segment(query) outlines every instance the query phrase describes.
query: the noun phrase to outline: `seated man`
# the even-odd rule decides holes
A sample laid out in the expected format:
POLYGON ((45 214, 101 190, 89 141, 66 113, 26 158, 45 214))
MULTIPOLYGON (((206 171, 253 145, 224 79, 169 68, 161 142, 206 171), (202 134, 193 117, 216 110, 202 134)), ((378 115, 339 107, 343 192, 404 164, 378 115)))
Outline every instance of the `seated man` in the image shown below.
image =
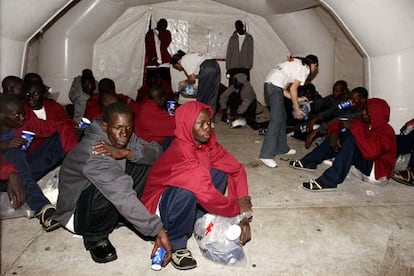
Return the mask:
POLYGON ((116 98, 121 101, 127 104, 134 114, 134 117, 137 111, 138 105, 134 100, 127 96, 122 94, 116 93, 115 84, 113 80, 108 78, 103 78, 105 79, 100 80, 98 84, 98 89, 99 93, 92 96, 87 100, 86 105, 84 116, 91 121, 96 118, 102 118, 102 108, 108 104, 114 102, 109 98, 116 98))
MULTIPOLYGON (((406 126, 407 124, 401 129, 401 134, 396 136, 397 142, 397 156, 405 154, 410 154, 410 158, 406 170, 394 170, 391 176, 392 179, 400 183, 405 185, 414 186, 414 153, 413 155, 414 147, 414 130, 409 131, 406 126)), ((412 123, 413 123, 414 119, 406 123, 412 123)))
POLYGON ((319 178, 303 183, 303 188, 308 191, 323 191, 336 188, 338 184, 342 183, 346 177, 353 164, 362 174, 362 179, 380 184, 386 184, 388 181, 395 165, 396 147, 396 140, 393 128, 388 124, 390 113, 390 108, 386 101, 376 98, 368 99, 367 105, 362 112, 362 119, 356 119, 345 122, 341 127, 337 120, 331 124, 328 129, 328 136, 319 146, 299 160, 291 161, 289 166, 295 169, 310 171, 316 170, 316 167, 326 159, 335 158, 331 167, 326 170, 319 178))
POLYGON ((336 119, 341 117, 350 119, 361 118, 361 110, 365 107, 368 96, 368 91, 363 87, 357 87, 351 91, 349 100, 351 100, 352 104, 350 108, 340 109, 337 104, 331 108, 312 117, 306 125, 307 134, 305 142, 305 148, 309 148, 316 137, 320 137, 326 135, 329 123, 336 119), (314 129, 315 122, 319 124, 319 128, 314 129))
POLYGON ((20 99, 23 101, 25 96, 24 89, 24 81, 20 78, 16 76, 8 76, 3 79, 2 84, 3 93, 11 95, 9 94, 15 95, 20 99))
POLYGON ((31 122, 26 123, 24 116, 25 111, 21 100, 14 95, 8 95, 2 94, 0 97, 0 150, 4 158, 15 166, 24 184, 26 193, 26 201, 29 206, 35 213, 43 227, 47 231, 51 231, 58 228, 59 224, 51 219, 51 217, 55 211, 55 208, 45 196, 38 185, 37 181, 45 174, 57 165, 57 162, 61 161, 65 154, 63 150, 57 135, 52 137, 28 155, 20 148, 28 142, 20 136, 23 129, 35 132, 37 137, 45 137, 56 132, 56 129, 60 128, 61 133, 69 135, 69 132, 55 122, 47 123, 47 122, 35 124, 31 122))
POLYGON ((17 170, 13 164, 9 162, 0 154, 0 191, 8 193, 10 204, 14 209, 17 209, 24 204, 26 195, 24 185, 21 179, 18 174, 17 170))
POLYGON ((102 120, 95 120, 85 131, 85 135, 75 149, 68 154, 61 167, 59 178, 59 192, 57 204, 57 210, 54 218, 72 232, 83 236, 85 249, 90 251, 91 257, 95 262, 104 263, 117 259, 116 251, 108 239, 109 234, 113 231, 122 218, 143 235, 156 237, 154 248, 152 254, 154 255, 157 248, 161 246, 166 247, 167 255, 164 262, 165 266, 171 258, 171 248, 165 231, 159 217, 150 214, 137 197, 137 191, 141 184, 136 182, 125 172, 126 160, 129 160, 136 164, 141 173, 140 182, 144 182, 149 168, 159 156, 162 151, 160 146, 156 143, 147 143, 133 134, 133 114, 126 104, 121 102, 117 102, 107 106, 104 110, 102 120))
POLYGON ((168 96, 168 100, 169 99, 173 100, 175 96, 171 87, 167 82, 162 79, 160 74, 155 72, 155 73, 148 75, 145 77, 145 81, 142 87, 138 89, 137 93, 136 102, 141 102, 147 99, 149 90, 152 88, 150 87, 158 86, 162 86, 166 92, 168 96))
POLYGON ((75 77, 73 81, 68 95, 70 100, 74 105, 74 113, 73 118, 76 122, 80 122, 84 114, 87 100, 93 95, 98 93, 96 90, 97 83, 94 77, 93 72, 89 69, 82 70, 82 75, 75 77))
MULTIPOLYGON (((42 82, 27 82, 25 85, 25 127, 30 124, 39 125, 46 123, 51 123, 59 126, 51 133, 47 133, 44 137, 41 130, 39 131, 38 127, 28 127, 23 130, 29 130, 37 134, 27 153, 31 154, 40 146, 46 143, 51 147, 46 151, 54 154, 55 165, 59 165, 66 153, 70 151, 78 142, 80 135, 80 131, 76 122, 69 117, 62 105, 52 100, 47 99, 43 96, 46 92, 45 87, 42 82), (51 150, 53 146, 55 150, 51 150)), ((42 175, 35 178, 37 179, 44 175, 42 175)), ((49 168, 50 170, 54 168, 49 168)))
POLYGON ((252 129, 257 130, 261 127, 259 125, 256 121, 256 109, 257 105, 256 94, 253 88, 248 80, 246 74, 240 73, 234 76, 233 84, 220 96, 220 105, 223 113, 221 120, 224 122, 226 122, 228 118, 228 113, 227 109, 230 109, 230 115, 231 120, 235 120, 241 117, 246 119, 246 122, 252 129))
MULTIPOLYGON (((227 151, 217 142, 216 137, 211 128, 211 122, 212 110, 210 106, 197 101, 192 101, 184 104, 176 110, 176 123, 175 138, 172 143, 156 162, 150 171, 144 191, 142 201, 152 214, 159 213, 170 240, 173 253, 172 262, 175 268, 183 270, 195 268, 197 264, 187 247, 187 239, 191 236, 196 219, 202 216, 206 212, 227 217, 231 217, 252 210, 252 205, 248 190, 247 177, 244 167, 227 151), (228 196, 224 194, 228 182, 228 196)), ((243 219, 240 225, 242 229, 240 240, 242 245, 246 244, 251 238, 250 228, 248 219, 243 219)))
POLYGON ((166 109, 167 101, 167 95, 162 86, 155 86, 150 88, 147 99, 140 103, 139 102, 138 111, 136 115, 134 131, 137 136, 149 142, 154 141, 162 145, 165 150, 171 142, 171 140, 174 136, 175 124, 175 120, 174 116, 169 115, 166 109))

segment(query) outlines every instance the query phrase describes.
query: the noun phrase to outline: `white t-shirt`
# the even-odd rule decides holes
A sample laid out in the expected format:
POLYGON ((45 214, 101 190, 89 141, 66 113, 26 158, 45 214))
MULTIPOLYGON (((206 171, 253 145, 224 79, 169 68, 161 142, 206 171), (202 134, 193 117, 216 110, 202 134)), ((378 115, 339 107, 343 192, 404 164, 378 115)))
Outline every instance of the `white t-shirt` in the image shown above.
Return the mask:
POLYGON ((46 112, 44 106, 41 109, 37 110, 33 110, 36 115, 39 119, 45 120, 47 119, 46 116, 46 112))
POLYGON ((180 62, 185 71, 188 75, 194 74, 197 75, 199 74, 200 66, 204 61, 211 58, 210 56, 201 54, 202 53, 188 53, 181 58, 181 62, 180 62))
POLYGON ((245 38, 246 37, 245 33, 244 35, 236 34, 238 35, 239 45, 239 50, 240 52, 245 38))
POLYGON ((302 64, 302 61, 298 59, 293 59, 278 64, 274 69, 272 69, 265 79, 265 83, 271 83, 274 85, 284 89, 288 84, 292 83, 296 80, 300 81, 300 85, 304 85, 305 82, 310 72, 310 70, 308 66, 302 64))

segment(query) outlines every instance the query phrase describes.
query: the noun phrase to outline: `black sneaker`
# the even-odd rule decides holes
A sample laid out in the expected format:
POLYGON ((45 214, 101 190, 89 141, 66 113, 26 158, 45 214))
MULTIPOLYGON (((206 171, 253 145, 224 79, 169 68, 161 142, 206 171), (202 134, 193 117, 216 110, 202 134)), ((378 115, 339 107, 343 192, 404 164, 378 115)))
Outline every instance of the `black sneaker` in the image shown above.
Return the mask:
POLYGON ((175 268, 181 270, 185 270, 192 269, 196 267, 197 267, 197 263, 195 259, 193 257, 190 250, 186 249, 178 249, 172 253, 172 263, 175 268))
POLYGON ((61 225, 60 223, 52 219, 52 217, 56 211, 56 207, 50 204, 46 205, 42 209, 36 216, 39 220, 39 221, 43 228, 46 232, 50 232, 59 228, 61 225))

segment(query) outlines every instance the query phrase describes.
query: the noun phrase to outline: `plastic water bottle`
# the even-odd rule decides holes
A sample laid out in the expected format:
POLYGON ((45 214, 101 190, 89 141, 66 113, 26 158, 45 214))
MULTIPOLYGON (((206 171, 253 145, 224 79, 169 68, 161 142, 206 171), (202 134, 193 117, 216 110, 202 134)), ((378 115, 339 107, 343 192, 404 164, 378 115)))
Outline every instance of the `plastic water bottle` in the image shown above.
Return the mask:
MULTIPOLYGON (((299 102, 299 107, 304 114, 303 120, 305 121, 309 119, 309 114, 311 110, 311 107, 309 102, 307 101, 301 101, 303 102, 299 102)), ((295 115, 293 109, 293 116, 295 115)))

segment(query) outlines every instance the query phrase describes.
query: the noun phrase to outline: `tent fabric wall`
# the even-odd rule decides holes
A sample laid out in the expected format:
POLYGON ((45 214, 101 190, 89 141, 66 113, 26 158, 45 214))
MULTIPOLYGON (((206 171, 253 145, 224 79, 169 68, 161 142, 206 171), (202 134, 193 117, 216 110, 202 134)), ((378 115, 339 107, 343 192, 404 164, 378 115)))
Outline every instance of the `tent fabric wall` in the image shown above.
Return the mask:
MULTIPOLYGON (((263 95, 263 85, 264 79, 272 67, 278 62, 285 59, 289 53, 286 47, 264 18, 209 1, 199 2, 183 1, 177 2, 167 2, 149 6, 139 6, 128 9, 96 42, 94 48, 93 69, 98 78, 107 77, 112 78, 116 82, 117 90, 135 98, 137 89, 142 85, 142 65, 144 58, 144 37, 150 17, 153 25, 161 18, 165 18, 170 21, 172 20, 188 22, 188 48, 183 50, 207 53, 221 60, 225 54, 228 40, 234 29, 234 22, 239 19, 244 21, 255 41, 254 62, 251 74, 252 84, 255 88, 259 101, 264 102, 263 95)), ((172 68, 173 88, 177 85, 178 81, 185 78, 184 74, 175 72, 172 68)), ((225 77, 224 62, 220 62, 222 71, 222 83, 227 85, 228 81, 225 77)), ((186 46, 177 40, 174 44, 186 46)))
POLYGON ((379 97, 387 100, 391 108, 390 122, 396 132, 408 120, 412 118, 414 113, 414 96, 409 85, 414 74, 412 63, 414 59, 414 19, 413 15, 414 7, 414 1, 410 0, 393 1, 389 0, 380 1, 370 0, 353 1, 352 5, 347 1, 323 0, 323 5, 333 10, 368 55, 365 58, 365 73, 366 79, 364 86, 368 88, 371 97, 379 97))
POLYGON ((93 45, 99 37, 119 16, 126 8, 125 3, 120 2, 95 0, 93 1, 81 1, 70 10, 48 29, 39 40, 38 72, 42 77, 45 83, 52 87, 55 92, 60 92, 58 100, 61 104, 69 104, 68 92, 74 77, 81 74, 82 69, 87 68, 91 68, 93 51, 93 45))

